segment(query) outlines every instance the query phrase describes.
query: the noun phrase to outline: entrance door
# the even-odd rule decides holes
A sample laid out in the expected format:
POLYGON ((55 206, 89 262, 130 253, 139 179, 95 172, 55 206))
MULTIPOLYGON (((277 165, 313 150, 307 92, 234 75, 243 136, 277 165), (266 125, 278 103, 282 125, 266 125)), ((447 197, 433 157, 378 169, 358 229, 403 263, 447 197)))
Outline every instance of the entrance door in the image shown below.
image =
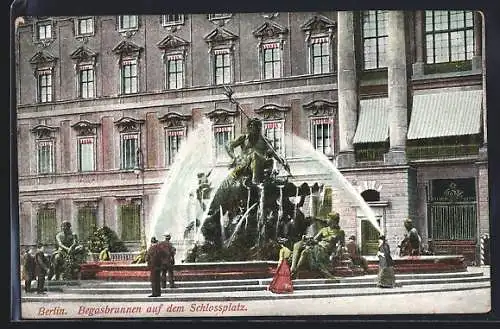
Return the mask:
MULTIPOLYGON (((376 255, 378 248, 378 241, 379 233, 371 223, 369 220, 363 219, 361 221, 361 251, 362 255, 376 255)), ((380 227, 380 218, 378 218, 377 221, 380 227)))
POLYGON ((459 254, 463 255, 468 263, 473 263, 476 259, 477 227, 477 211, 475 187, 475 178, 467 179, 447 179, 433 180, 430 185, 431 189, 428 202, 428 226, 430 243, 435 254, 459 254))

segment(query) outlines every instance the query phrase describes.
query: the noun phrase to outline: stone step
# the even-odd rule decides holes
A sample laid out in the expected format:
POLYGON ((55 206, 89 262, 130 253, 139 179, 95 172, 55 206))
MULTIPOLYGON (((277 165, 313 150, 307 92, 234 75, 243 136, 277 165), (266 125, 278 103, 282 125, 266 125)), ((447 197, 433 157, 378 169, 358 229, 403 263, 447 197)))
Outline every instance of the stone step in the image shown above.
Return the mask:
MULTIPOLYGON (((193 281, 188 285, 183 285, 177 284, 177 287, 173 289, 169 288, 163 289, 163 291, 174 291, 177 293, 184 293, 193 294, 211 292, 240 291, 253 291, 266 290, 270 280, 261 280, 256 282, 255 280, 249 280, 245 282, 234 282, 234 285, 221 285, 211 282, 198 282, 195 285, 193 281)), ((120 287, 107 285, 104 283, 96 283, 95 285, 59 287, 51 287, 48 291, 58 291, 70 294, 86 294, 90 293, 103 295, 110 294, 131 294, 148 293, 151 289, 149 284, 137 284, 131 287, 130 285, 124 285, 120 287)), ((372 276, 371 280, 360 282, 349 280, 335 282, 335 280, 323 280, 324 282, 300 280, 294 281, 294 290, 313 290, 365 288, 376 287, 376 278, 372 276)), ((425 284, 431 285, 434 284, 465 283, 490 282, 489 276, 472 276, 470 277, 440 278, 416 279, 397 279, 398 285, 405 286, 425 284)))

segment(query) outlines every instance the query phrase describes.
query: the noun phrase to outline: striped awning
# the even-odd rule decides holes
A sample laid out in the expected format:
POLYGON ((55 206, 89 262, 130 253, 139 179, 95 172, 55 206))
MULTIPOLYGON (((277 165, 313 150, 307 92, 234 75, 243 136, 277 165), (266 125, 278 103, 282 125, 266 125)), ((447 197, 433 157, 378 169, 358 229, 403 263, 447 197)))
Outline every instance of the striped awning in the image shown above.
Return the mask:
POLYGON ((453 136, 471 135, 480 133, 481 125, 482 95, 482 90, 467 90, 463 91, 454 91, 414 95, 412 112, 407 137, 409 140, 414 139, 420 139, 453 136))
POLYGON ((360 143, 370 143, 383 142, 387 140, 389 132, 388 129, 388 105, 387 107, 388 99, 386 98, 374 98, 372 99, 366 99, 360 100, 360 112, 359 119, 353 143, 357 144, 360 143))

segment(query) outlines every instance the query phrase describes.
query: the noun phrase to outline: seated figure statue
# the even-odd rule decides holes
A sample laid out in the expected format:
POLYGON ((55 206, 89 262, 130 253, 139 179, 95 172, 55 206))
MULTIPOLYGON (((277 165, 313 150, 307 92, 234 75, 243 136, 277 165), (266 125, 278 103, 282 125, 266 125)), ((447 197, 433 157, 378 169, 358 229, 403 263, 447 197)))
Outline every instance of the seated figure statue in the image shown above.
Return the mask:
POLYGON ((80 263, 84 261, 85 254, 83 245, 79 244, 76 234, 73 234, 71 227, 71 223, 67 221, 63 221, 60 232, 56 234, 56 246, 57 248, 51 256, 51 265, 48 277, 51 279, 55 274, 55 279, 59 280, 62 274, 67 278, 72 278, 79 269, 80 263))
POLYGON ((297 275, 297 271, 301 268, 306 267, 314 271, 318 271, 328 278, 334 278, 333 274, 330 272, 329 268, 331 264, 330 260, 339 249, 339 244, 343 245, 345 237, 344 231, 340 229, 339 222, 339 213, 329 213, 327 221, 327 226, 322 228, 314 237, 308 237, 304 236, 301 240, 295 243, 293 247, 291 272, 294 279, 297 275))
POLYGON ((407 231, 402 241, 398 247, 400 248, 400 256, 416 256, 421 255, 421 238, 417 230, 414 226, 412 220, 408 218, 405 220, 404 225, 407 231))

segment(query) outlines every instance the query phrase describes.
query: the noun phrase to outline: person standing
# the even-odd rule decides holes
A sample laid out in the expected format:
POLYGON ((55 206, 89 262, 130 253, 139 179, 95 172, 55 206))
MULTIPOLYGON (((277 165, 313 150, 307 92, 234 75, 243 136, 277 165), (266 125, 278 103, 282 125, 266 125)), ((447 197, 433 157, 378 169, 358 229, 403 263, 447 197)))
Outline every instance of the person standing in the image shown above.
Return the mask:
POLYGON ((366 258, 362 256, 361 255, 358 245, 356 243, 356 237, 353 235, 351 235, 348 240, 346 244, 346 248, 349 255, 354 265, 356 265, 360 266, 363 270, 365 274, 368 273, 368 264, 366 258))
POLYGON ((37 294, 45 294, 44 289, 45 281, 45 277, 49 270, 50 265, 48 260, 44 252, 44 246, 40 244, 37 247, 37 251, 35 255, 35 273, 37 280, 37 294))
POLYGON ((170 241, 171 239, 171 234, 167 232, 164 234, 165 240, 159 243, 160 247, 162 250, 162 257, 161 282, 161 287, 166 288, 167 275, 168 275, 169 287, 174 288, 174 271, 176 249, 170 241))
POLYGON ((377 254, 379 261, 379 269, 377 287, 384 288, 393 288, 395 285, 395 275, 393 266, 394 262, 391 256, 390 249, 388 244, 384 235, 379 236, 379 248, 377 254))
POLYGON ((35 259, 32 254, 31 255, 30 249, 25 249, 25 252, 23 256, 22 263, 23 267, 22 268, 23 272, 24 288, 25 292, 27 293, 31 292, 31 283, 35 276, 34 274, 35 268, 35 259))
POLYGON ((157 239, 153 236, 151 239, 151 244, 147 251, 145 258, 148 266, 150 270, 150 280, 152 288, 152 294, 147 297, 157 297, 161 296, 160 280, 160 276, 162 264, 162 252, 159 246, 157 239))
POLYGON ((279 264, 275 274, 269 286, 268 285, 268 290, 274 293, 284 293, 293 292, 293 285, 291 277, 290 264, 289 266, 292 253, 290 249, 286 245, 288 240, 285 238, 278 239, 278 243, 280 247, 279 256, 279 264))

